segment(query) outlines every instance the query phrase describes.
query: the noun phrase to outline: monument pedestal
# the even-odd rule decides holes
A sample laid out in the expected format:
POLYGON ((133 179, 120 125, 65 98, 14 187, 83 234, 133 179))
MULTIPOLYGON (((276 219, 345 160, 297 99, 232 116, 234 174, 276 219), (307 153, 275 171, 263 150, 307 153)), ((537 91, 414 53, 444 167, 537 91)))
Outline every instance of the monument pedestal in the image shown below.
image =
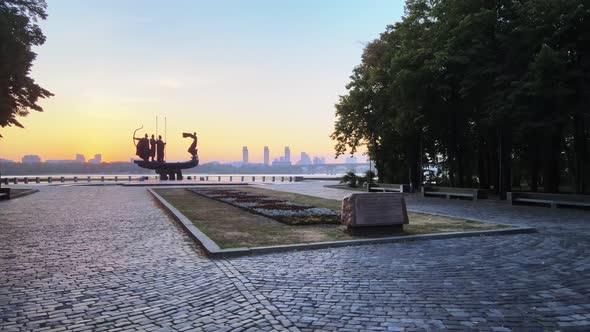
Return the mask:
POLYGON ((195 157, 191 160, 186 162, 176 162, 172 163, 162 162, 152 162, 140 160, 135 160, 134 163, 143 168, 149 169, 153 169, 159 176, 160 180, 183 180, 182 169, 187 169, 195 167, 199 164, 199 159, 195 157))
POLYGON ((388 231, 402 231, 403 225, 409 223, 404 196, 398 193, 354 193, 345 197, 342 202, 341 223, 347 226, 348 231, 354 234, 363 233, 367 231, 373 232, 388 231))

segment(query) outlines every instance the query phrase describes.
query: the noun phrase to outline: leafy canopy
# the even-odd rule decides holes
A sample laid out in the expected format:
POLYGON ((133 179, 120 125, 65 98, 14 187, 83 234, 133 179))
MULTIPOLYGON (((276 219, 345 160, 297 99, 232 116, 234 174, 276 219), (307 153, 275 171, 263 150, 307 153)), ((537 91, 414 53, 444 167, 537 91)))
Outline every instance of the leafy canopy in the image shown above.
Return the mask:
POLYGON ((45 38, 37 22, 47 18, 46 10, 47 6, 45 0, 1 0, 0 5, 0 127, 13 126, 23 127, 17 118, 27 116, 30 110, 42 112, 43 108, 37 104, 39 100, 53 96, 51 92, 41 87, 30 77, 31 67, 37 55, 30 49, 34 46, 40 46, 45 42, 45 38))

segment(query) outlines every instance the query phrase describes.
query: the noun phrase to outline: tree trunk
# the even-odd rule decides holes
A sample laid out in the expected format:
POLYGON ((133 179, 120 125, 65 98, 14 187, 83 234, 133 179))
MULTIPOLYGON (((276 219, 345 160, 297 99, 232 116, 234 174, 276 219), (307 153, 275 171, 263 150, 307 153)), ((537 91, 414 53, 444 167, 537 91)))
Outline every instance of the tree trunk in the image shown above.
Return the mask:
POLYGON ((489 166, 487 162, 487 143, 483 136, 480 135, 478 138, 478 162, 477 166, 478 170, 479 188, 482 189, 489 189, 490 185, 488 175, 489 177, 489 166))
POLYGON ((460 187, 464 187, 465 185, 464 168, 463 157, 464 159, 463 153, 461 148, 459 147, 457 150, 457 186, 460 187))
POLYGON ((545 141, 544 165, 543 170, 544 192, 549 193, 559 193, 560 172, 559 174, 560 145, 561 135, 557 134, 549 134, 544 141, 545 141))
POLYGON ((495 194, 499 194, 499 164, 498 153, 499 145, 498 136, 494 134, 495 130, 489 133, 488 137, 489 137, 488 141, 489 145, 488 150, 486 154, 488 169, 488 177, 490 186, 493 185, 495 194))
POLYGON ((498 153, 499 159, 499 191, 500 199, 506 199, 506 193, 512 190, 511 171, 511 167, 512 161, 511 157, 512 151, 512 136, 510 132, 510 125, 500 129, 498 137, 499 137, 499 149, 498 153))
POLYGON ((419 179, 418 168, 418 163, 419 165, 418 159, 419 151, 418 140, 415 136, 414 138, 409 140, 410 143, 407 144, 406 160, 408 171, 408 182, 411 186, 411 188, 417 188, 418 183, 419 179))
POLYGON ((449 181, 451 187, 456 187, 456 160, 457 156, 456 149, 455 135, 454 124, 454 120, 449 120, 451 121, 450 125, 451 131, 449 134, 449 138, 447 146, 447 153, 448 171, 449 181))
POLYGON ((584 174, 589 171, 590 165, 588 165, 588 155, 586 131, 584 118, 582 114, 578 113, 573 117, 574 135, 574 156, 575 162, 574 166, 575 190, 576 194, 582 194, 586 192, 587 187, 589 184, 585 181, 588 174, 584 174))
POLYGON ((529 161, 530 181, 530 191, 534 192, 538 192, 539 176, 539 165, 537 161, 531 156, 528 161, 529 161))

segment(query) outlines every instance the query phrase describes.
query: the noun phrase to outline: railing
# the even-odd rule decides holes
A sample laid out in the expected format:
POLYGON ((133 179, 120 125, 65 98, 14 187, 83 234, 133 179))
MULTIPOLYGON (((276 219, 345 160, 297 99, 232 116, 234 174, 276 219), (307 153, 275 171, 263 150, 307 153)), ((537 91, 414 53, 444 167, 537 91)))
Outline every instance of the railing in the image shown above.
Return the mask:
MULTIPOLYGON (((55 176, 33 177, 24 176, 14 177, 8 177, 4 176, 0 179, 2 184, 45 184, 73 182, 74 183, 85 183, 98 182, 102 183, 109 182, 113 183, 134 181, 155 180, 160 181, 158 176, 149 176, 142 175, 138 176, 55 176)), ((190 176, 185 176, 184 182, 273 182, 298 182, 303 180, 303 176, 249 176, 243 175, 238 176, 232 175, 222 176, 218 175, 200 176, 190 176)), ((161 180, 165 182, 173 183, 174 181, 161 180)))
POLYGON ((196 176, 192 176, 188 175, 190 176, 185 176, 185 181, 206 182, 299 182, 304 180, 302 176, 266 176, 241 175, 237 176, 233 175, 221 176, 222 175, 196 176))
POLYGON ((76 183, 91 182, 121 182, 138 180, 137 181, 148 178, 147 176, 54 176, 32 177, 24 176, 14 177, 16 176, 11 177, 3 176, 1 180, 1 184, 17 184, 21 183, 28 184, 33 183, 37 184, 46 183, 59 183, 72 182, 76 183))

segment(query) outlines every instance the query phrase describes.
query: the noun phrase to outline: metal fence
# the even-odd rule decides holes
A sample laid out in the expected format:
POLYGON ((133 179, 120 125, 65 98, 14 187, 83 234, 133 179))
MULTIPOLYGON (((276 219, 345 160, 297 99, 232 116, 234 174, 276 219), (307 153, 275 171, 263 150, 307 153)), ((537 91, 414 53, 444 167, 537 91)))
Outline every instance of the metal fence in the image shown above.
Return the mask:
MULTIPOLYGON (((54 176, 34 177, 22 176, 2 177, 1 184, 31 184, 88 183, 95 182, 104 183, 109 182, 113 183, 122 182, 153 180, 160 181, 158 176, 147 176, 144 175, 140 176, 54 176)), ((237 176, 233 175, 216 175, 198 176, 190 175, 183 178, 182 182, 298 182, 303 180, 303 176, 251 176, 241 175, 237 176)), ((173 181, 161 180, 165 182, 175 182, 173 181)))

